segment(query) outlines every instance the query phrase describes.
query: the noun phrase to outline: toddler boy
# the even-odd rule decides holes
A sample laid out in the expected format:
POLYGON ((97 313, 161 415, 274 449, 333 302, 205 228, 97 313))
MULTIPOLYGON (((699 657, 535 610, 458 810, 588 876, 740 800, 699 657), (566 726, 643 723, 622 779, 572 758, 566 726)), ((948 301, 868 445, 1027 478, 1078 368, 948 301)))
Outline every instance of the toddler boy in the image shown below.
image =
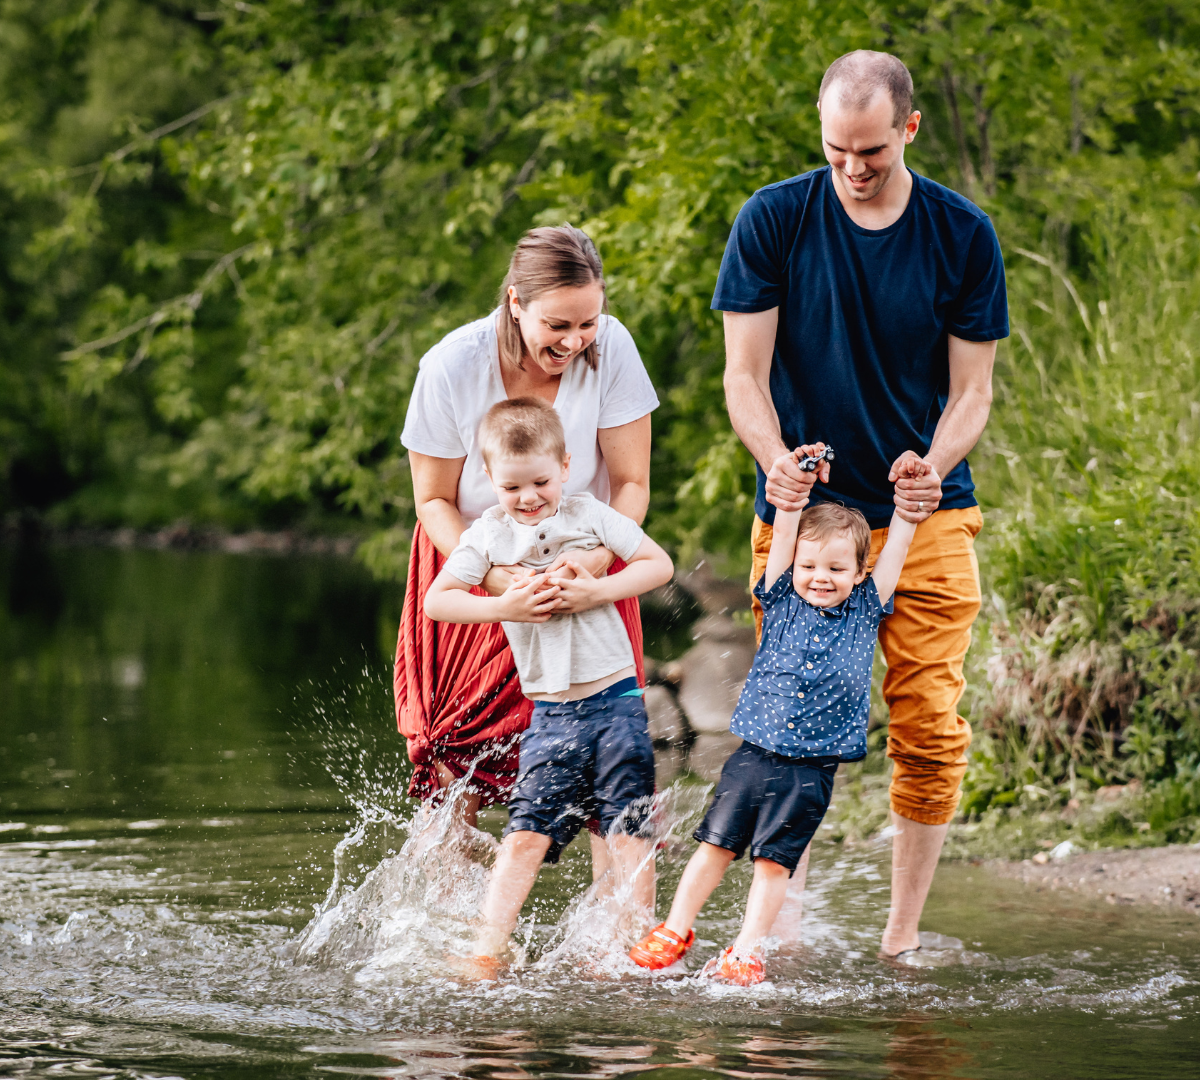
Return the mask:
MULTIPOLYGON (((748 986, 764 979, 762 945, 782 907, 789 880, 827 810, 838 763, 865 757, 872 665, 878 626, 886 615, 916 527, 894 513, 885 544, 868 579, 870 528, 861 513, 829 502, 793 512, 777 511, 766 570, 753 592, 764 608, 761 640, 729 730, 745 740, 725 764, 709 810, 693 837, 701 843, 682 875, 668 918, 633 948, 629 956, 642 967, 658 970, 677 962, 694 943, 693 921, 733 860, 750 848, 754 871, 742 928, 736 940, 706 966, 703 972, 720 980, 748 986)), ((900 461, 902 477, 925 476, 929 467, 911 452, 900 461)), ((818 456, 826 448, 821 443, 797 449, 796 458, 818 456)))
POLYGON ((478 434, 484 465, 499 502, 465 531, 426 596, 425 613, 434 620, 459 623, 502 622, 525 694, 536 702, 531 722, 521 739, 519 773, 509 804, 510 816, 489 887, 470 973, 495 979, 521 909, 543 861, 553 863, 586 821, 595 815, 610 842, 617 875, 629 880, 641 865, 651 884, 633 890, 652 897, 653 866, 643 833, 654 792, 653 753, 630 640, 613 602, 665 585, 674 572, 671 560, 635 523, 588 494, 563 495, 570 468, 561 419, 551 406, 533 397, 498 402, 483 418, 478 434), (620 571, 599 579, 561 554, 604 546, 628 564, 620 571), (501 597, 480 596, 470 592, 496 564, 527 569, 501 597), (554 614, 563 598, 569 599, 572 614, 554 614))

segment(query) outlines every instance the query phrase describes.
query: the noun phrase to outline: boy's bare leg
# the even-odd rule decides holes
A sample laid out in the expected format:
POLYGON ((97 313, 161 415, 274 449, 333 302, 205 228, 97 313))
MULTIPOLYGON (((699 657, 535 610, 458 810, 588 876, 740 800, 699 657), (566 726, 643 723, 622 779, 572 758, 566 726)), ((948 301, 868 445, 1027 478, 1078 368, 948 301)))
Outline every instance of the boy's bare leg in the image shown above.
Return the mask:
POLYGON ((785 942, 798 941, 801 935, 801 922, 803 911, 803 902, 811 844, 805 850, 801 859, 788 884, 783 905, 769 933, 785 942))
POLYGON ((492 875, 482 912, 483 924, 477 938, 477 952, 483 956, 500 957, 505 952, 522 907, 535 881, 538 872, 551 842, 550 837, 529 831, 516 831, 504 838, 492 875))
POLYGON ((696 917, 713 890, 719 885, 734 856, 733 852, 702 841, 688 864, 681 879, 665 924, 667 928, 684 939, 691 929, 696 917))
MULTIPOLYGON (((462 821, 473 828, 477 828, 477 820, 481 802, 481 797, 478 793, 468 792, 458 796, 458 810, 462 821)), ((441 790, 447 789, 458 779, 443 763, 434 761, 441 790)))
POLYGON ((790 874, 787 868, 769 859, 759 858, 754 861, 753 878, 747 901, 747 907, 741 930, 734 943, 734 955, 743 955, 753 950, 768 935, 778 916, 787 894, 790 874))
POLYGON ((892 824, 896 830, 893 841, 891 902, 887 924, 882 937, 881 953, 891 956, 919 947, 919 922, 948 829, 948 824, 934 825, 919 823, 900 816, 893 811, 891 815, 892 824))
POLYGON ((620 888, 627 882, 631 883, 630 898, 634 909, 639 912, 646 911, 653 913, 655 905, 655 865, 652 846, 649 841, 624 834, 616 834, 609 837, 613 867, 616 872, 615 887, 620 888))

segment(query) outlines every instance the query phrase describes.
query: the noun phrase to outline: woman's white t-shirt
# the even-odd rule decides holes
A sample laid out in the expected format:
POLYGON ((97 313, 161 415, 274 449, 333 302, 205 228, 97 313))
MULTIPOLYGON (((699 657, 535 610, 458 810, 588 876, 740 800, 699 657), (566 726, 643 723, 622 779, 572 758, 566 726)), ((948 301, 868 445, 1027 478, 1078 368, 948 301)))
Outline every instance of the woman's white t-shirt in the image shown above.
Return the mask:
MULTIPOLYGON (((468 526, 498 501, 484 471, 476 437, 477 427, 490 406, 507 398, 501 373, 495 324, 497 311, 453 331, 422 357, 400 441, 410 451, 438 458, 466 458, 458 487, 458 509, 468 526)), ((599 359, 595 370, 578 357, 562 373, 554 405, 564 425, 571 472, 563 494, 589 493, 606 504, 610 496, 609 478, 597 439, 597 429, 622 426, 650 413, 660 404, 630 333, 616 318, 602 314, 597 338, 599 359)))

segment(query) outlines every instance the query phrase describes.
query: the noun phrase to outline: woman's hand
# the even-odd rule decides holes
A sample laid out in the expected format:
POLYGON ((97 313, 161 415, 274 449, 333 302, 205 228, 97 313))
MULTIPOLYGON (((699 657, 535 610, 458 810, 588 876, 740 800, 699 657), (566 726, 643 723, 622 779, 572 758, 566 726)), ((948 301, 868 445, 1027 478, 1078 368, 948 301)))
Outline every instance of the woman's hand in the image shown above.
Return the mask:
POLYGON ((554 610, 555 614, 580 613, 603 605, 609 602, 606 592, 607 577, 594 575, 583 562, 575 558, 571 557, 561 560, 562 566, 546 579, 557 587, 558 607, 554 610))
POLYGON ((554 574, 574 563, 584 566, 595 578, 603 577, 615 560, 615 556, 607 547, 599 546, 589 550, 572 550, 560 554, 546 570, 546 574, 554 574))
POLYGON ((480 583, 487 593, 495 598, 504 595, 515 581, 529 574, 525 568, 513 565, 494 565, 488 572, 480 583))
POLYGON ((501 621, 541 623, 548 621, 555 612, 560 591, 556 584, 549 582, 545 574, 530 575, 514 578, 511 585, 499 599, 501 621))

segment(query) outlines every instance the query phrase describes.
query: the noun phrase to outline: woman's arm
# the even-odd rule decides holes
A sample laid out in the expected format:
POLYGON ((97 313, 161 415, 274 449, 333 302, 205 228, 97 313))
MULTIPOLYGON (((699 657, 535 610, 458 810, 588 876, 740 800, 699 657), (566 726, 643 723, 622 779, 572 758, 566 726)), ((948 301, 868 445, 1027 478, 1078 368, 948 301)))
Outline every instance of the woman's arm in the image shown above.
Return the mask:
POLYGON ((643 522, 648 507, 650 490, 651 417, 649 413, 639 419, 617 427, 598 429, 597 434, 598 443, 609 474, 611 495, 609 501, 610 506, 639 525, 643 522))
MULTIPOLYGON (((448 557, 457 545, 466 525, 457 507, 458 485, 466 458, 444 459, 409 451, 408 455, 412 474, 415 507, 417 517, 434 546, 444 556, 448 557)), ((494 597, 504 594, 514 579, 513 569, 495 565, 480 584, 494 597)))

